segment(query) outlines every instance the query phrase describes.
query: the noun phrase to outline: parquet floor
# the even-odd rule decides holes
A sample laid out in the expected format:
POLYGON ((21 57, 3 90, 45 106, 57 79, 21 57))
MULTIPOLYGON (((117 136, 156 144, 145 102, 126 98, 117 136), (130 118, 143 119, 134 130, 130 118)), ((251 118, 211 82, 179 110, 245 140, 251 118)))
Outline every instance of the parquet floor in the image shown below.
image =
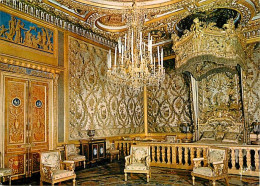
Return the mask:
MULTIPOLYGON (((76 180, 78 185, 114 185, 118 186, 123 185, 131 186, 138 185, 155 185, 153 186, 166 185, 185 186, 192 185, 192 180, 190 175, 190 171, 184 170, 180 170, 165 168, 160 168, 152 167, 152 177, 149 183, 146 183, 146 175, 142 174, 136 174, 128 175, 128 180, 126 183, 124 180, 124 161, 115 161, 111 163, 106 162, 95 166, 84 169, 80 168, 76 171, 77 176, 76 180)), ((260 185, 259 177, 240 176, 234 175, 229 175, 229 182, 231 186, 236 185, 248 185, 253 186, 260 185)), ((16 180, 12 181, 12 185, 39 185, 39 175, 35 175, 31 178, 26 180, 16 180)), ((204 179, 196 178, 196 185, 200 186, 213 185, 209 181, 204 179)), ((220 180, 216 182, 216 186, 224 186, 225 184, 224 180, 220 180)), ((72 185, 72 181, 67 181, 62 183, 58 185, 72 185)), ((8 182, 4 183, 8 185, 8 182)))

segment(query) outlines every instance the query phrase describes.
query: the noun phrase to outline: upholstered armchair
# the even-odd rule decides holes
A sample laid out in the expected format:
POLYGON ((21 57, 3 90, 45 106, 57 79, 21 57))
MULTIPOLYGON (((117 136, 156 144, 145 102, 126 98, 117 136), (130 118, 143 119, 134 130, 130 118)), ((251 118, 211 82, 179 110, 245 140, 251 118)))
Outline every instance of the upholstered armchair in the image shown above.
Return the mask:
POLYGON ((86 161, 86 157, 83 155, 79 155, 79 151, 80 152, 78 148, 76 148, 75 144, 66 144, 65 147, 65 159, 68 160, 74 161, 75 163, 82 162, 83 162, 84 167, 85 169, 86 161))
MULTIPOLYGON (((12 170, 11 168, 2 168, 2 167, 1 165, 0 172, 0 179, 3 177, 8 177, 9 181, 9 185, 11 185, 12 170)), ((1 162, 1 157, 2 159, 1 151, 0 153, 0 164, 1 162)), ((1 184, 1 180, 0 182, 1 184)))
POLYGON ((76 175, 74 171, 74 162, 72 161, 61 161, 60 151, 49 151, 47 152, 41 152, 40 155, 40 185, 42 185, 44 181, 45 182, 51 183, 53 185, 56 183, 68 180, 73 179, 73 186, 75 186, 75 183, 76 175))
POLYGON ((206 179, 212 180, 213 182, 213 186, 215 186, 215 181, 221 179, 225 179, 226 183, 226 185, 229 185, 228 178, 228 151, 226 148, 212 147, 208 147, 207 159, 201 158, 195 158, 193 159, 194 163, 194 167, 192 173, 191 172, 193 183, 194 186, 195 182, 195 177, 200 177, 206 179), (204 167, 201 166, 201 161, 204 161, 206 166, 204 167))
POLYGON ((117 156, 119 161, 120 156, 120 151, 116 149, 115 150, 115 145, 114 143, 110 143, 107 139, 106 145, 106 149, 107 147, 106 152, 108 155, 110 159, 110 162, 112 162, 113 158, 117 156))
POLYGON ((149 146, 133 145, 131 146, 130 155, 125 157, 125 170, 124 168, 125 176, 125 181, 127 181, 127 173, 143 173, 147 174, 147 182, 149 182, 149 180, 151 177, 150 158, 150 148, 149 146))

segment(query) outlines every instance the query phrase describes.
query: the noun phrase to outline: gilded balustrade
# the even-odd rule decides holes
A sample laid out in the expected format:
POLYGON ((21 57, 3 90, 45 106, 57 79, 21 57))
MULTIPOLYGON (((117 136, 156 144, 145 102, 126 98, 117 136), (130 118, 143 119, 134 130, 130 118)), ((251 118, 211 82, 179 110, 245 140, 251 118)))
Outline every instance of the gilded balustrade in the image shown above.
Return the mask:
MULTIPOLYGON (((192 143, 177 143, 155 142, 146 142, 131 140, 127 141, 121 140, 123 141, 115 141, 116 147, 121 150, 121 154, 129 155, 131 145, 136 144, 149 145, 151 149, 151 166, 171 168, 193 170, 193 158, 204 157, 205 160, 207 156, 207 150, 210 145, 204 145, 192 143)), ((229 174, 247 175, 254 176, 259 176, 260 172, 259 170, 260 160, 259 161, 260 155, 260 146, 246 145, 216 145, 221 147, 225 147, 229 149, 229 174)), ((202 162, 205 166, 206 161, 202 162)))

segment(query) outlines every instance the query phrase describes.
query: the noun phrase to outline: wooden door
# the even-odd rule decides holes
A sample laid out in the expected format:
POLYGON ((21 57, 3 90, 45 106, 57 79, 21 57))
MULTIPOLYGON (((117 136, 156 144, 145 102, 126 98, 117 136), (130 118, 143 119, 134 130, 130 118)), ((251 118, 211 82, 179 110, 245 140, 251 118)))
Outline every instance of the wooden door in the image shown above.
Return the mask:
POLYGON ((38 172, 39 170, 40 164, 39 166, 40 159, 39 152, 43 151, 47 151, 49 146, 48 141, 48 129, 49 117, 48 112, 49 108, 48 99, 48 83, 35 81, 30 81, 29 86, 29 115, 29 136, 30 152, 29 156, 30 168, 29 174, 30 173, 38 172))
POLYGON ((32 173, 39 171, 39 152, 44 151, 49 149, 48 137, 49 115, 49 109, 48 96, 49 86, 47 82, 38 81, 27 79, 23 79, 7 77, 5 79, 5 143, 5 165, 13 169, 14 174, 21 175, 31 176, 32 173))
POLYGON ((6 77, 5 80, 5 166, 8 166, 13 169, 13 173, 17 175, 22 175, 26 174, 26 169, 28 161, 27 160, 27 155, 28 151, 26 146, 28 142, 28 118, 27 114, 28 110, 27 111, 28 99, 28 81, 26 80, 6 77))

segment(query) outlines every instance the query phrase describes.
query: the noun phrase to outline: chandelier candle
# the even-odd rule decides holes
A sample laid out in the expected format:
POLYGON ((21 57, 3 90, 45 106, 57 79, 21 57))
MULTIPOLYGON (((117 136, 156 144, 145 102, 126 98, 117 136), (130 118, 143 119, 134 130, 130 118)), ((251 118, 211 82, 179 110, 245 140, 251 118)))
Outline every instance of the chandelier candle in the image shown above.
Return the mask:
POLYGON ((120 85, 124 85, 129 86, 133 88, 139 89, 145 86, 157 86, 164 80, 165 72, 163 65, 163 51, 160 47, 155 44, 153 45, 153 38, 151 33, 148 33, 148 37, 144 37, 143 30, 143 26, 146 16, 144 10, 136 7, 133 2, 133 6, 128 9, 125 13, 123 18, 128 28, 126 32, 123 36, 118 38, 118 44, 115 48, 115 57, 114 64, 111 68, 111 51, 109 52, 108 57, 108 72, 107 70, 108 79, 113 83, 120 85), (156 48, 152 46, 158 46, 157 47, 158 62, 155 61, 156 53, 156 48))

